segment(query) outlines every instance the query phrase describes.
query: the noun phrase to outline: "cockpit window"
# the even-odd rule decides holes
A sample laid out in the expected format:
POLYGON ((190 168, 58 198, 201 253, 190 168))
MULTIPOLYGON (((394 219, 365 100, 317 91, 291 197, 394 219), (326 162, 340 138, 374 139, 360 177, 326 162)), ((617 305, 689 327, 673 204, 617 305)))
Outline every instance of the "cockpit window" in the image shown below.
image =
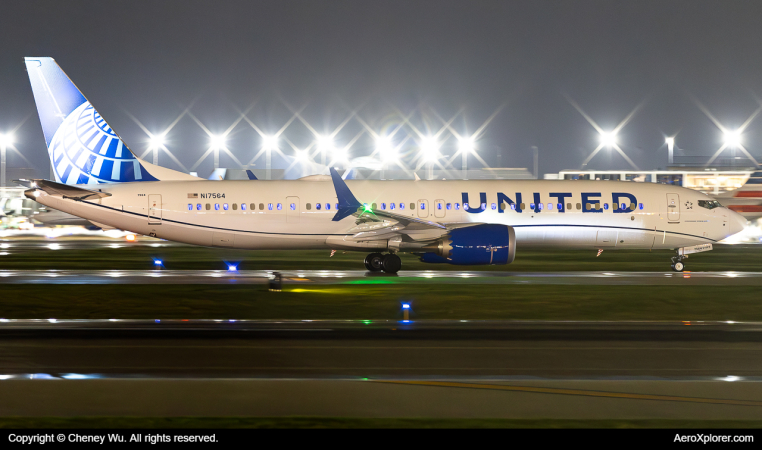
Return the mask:
POLYGON ((717 201, 715 200, 699 200, 698 202, 698 206, 708 209, 712 209, 723 206, 717 201))

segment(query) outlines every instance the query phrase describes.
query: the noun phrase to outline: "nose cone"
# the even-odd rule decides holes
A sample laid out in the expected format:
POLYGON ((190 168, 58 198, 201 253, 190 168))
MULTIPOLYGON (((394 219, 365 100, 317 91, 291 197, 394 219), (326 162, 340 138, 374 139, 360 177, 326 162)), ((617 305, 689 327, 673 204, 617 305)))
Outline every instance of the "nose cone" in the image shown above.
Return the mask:
POLYGON ((747 222, 746 218, 740 214, 732 210, 728 210, 728 225, 729 229, 728 232, 728 236, 731 236, 740 232, 743 231, 746 226, 747 222))

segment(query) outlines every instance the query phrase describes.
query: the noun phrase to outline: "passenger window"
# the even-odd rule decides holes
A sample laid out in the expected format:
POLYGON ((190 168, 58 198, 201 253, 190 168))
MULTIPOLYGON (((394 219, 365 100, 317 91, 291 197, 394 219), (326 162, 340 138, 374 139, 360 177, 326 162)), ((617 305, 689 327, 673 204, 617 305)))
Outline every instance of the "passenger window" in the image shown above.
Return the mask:
POLYGON ((279 203, 277 205, 277 210, 280 210, 278 211, 282 210, 282 205, 283 204, 279 203))
POLYGON ((576 205, 576 209, 579 210, 583 209, 581 207, 581 203, 577 203, 576 205))
POLYGON ((455 203, 455 209, 458 210, 460 209, 460 203, 455 203))
POLYGON ((226 203, 224 204, 223 205, 223 210, 227 211, 229 207, 230 206, 226 203))
POLYGON ((567 203, 566 208, 567 210, 571 210, 572 209, 572 205, 571 203, 567 203))
POLYGON ((631 203, 629 207, 630 211, 634 211, 636 207, 635 203, 631 203))
POLYGON ((395 208, 395 203, 390 203, 390 210, 394 210, 395 208))
POLYGON ((330 203, 326 203, 326 207, 325 205, 326 210, 330 210, 331 209, 331 205, 330 203))
POLYGON ((372 210, 376 210, 377 209, 377 205, 376 203, 372 203, 372 207, 371 205, 372 210))
POLYGON ((535 208, 535 204, 533 203, 530 204, 530 209, 534 210, 535 208))
POLYGON ((405 207, 404 203, 400 203, 399 206, 400 210, 404 210, 405 208, 405 207))
POLYGON ((548 203, 547 208, 548 206, 548 210, 552 210, 553 209, 553 205, 552 203, 548 203))
POLYGON ((338 210, 339 210, 339 205, 337 202, 335 205, 335 209, 338 210))
POLYGON ((410 209, 413 210, 415 209, 415 203, 410 203, 410 209))
POLYGON ((596 203, 595 205, 595 209, 598 210, 602 209, 601 208, 601 204, 600 203, 596 203))
POLYGON ((246 204, 242 203, 241 205, 241 209, 242 211, 246 211, 247 209, 246 204))
POLYGON ((206 205, 206 210, 211 210, 211 206, 208 202, 206 205))
POLYGON ((441 202, 437 202, 437 208, 438 210, 442 210, 442 206, 441 202))
POLYGON ((193 206, 192 204, 188 204, 188 210, 191 211, 193 210, 193 206))
POLYGON ((272 211, 273 209, 273 205, 272 203, 268 203, 267 207, 269 211, 272 211))
POLYGON ((538 206, 538 210, 541 210, 539 211, 543 210, 544 204, 541 203, 536 206, 538 206))
POLYGON ((237 205, 238 204, 234 203, 232 204, 232 208, 234 211, 237 210, 237 205))
POLYGON ((202 206, 201 204, 197 204, 196 207, 197 211, 198 211, 202 210, 202 206))
POLYGON ((382 202, 381 205, 381 210, 385 210, 386 208, 386 203, 382 202))
POLYGON ((644 204, 642 203, 639 204, 639 209, 642 210, 644 209, 644 204))
POLYGON ((426 208, 426 204, 425 203, 421 203, 420 205, 420 209, 423 210, 427 209, 426 208))
POLYGON ((452 205, 451 203, 447 203, 446 205, 446 209, 449 210, 451 210, 452 205))
POLYGON ((526 205, 525 203, 521 203, 521 205, 520 205, 522 210, 525 210, 526 209, 526 205))
MULTIPOLYGON (((311 210, 311 203, 306 203, 306 210, 311 210)), ((316 204, 316 205, 318 208, 319 210, 319 204, 316 204)))
POLYGON ((494 210, 498 209, 497 208, 497 205, 494 203, 491 204, 491 209, 494 210))
POLYGON ((516 210, 516 205, 517 204, 513 203, 509 206, 511 206, 511 210, 515 210, 514 211, 516 210))
POLYGON ((291 203, 290 205, 290 209, 293 211, 296 210, 296 206, 295 203, 291 203))
MULTIPOLYGON (((320 210, 321 209, 321 205, 322 204, 318 203, 315 205, 317 210, 320 210)), ((309 205, 308 208, 309 210, 309 205)))
MULTIPOLYGON (((259 210, 264 210, 264 205, 265 204, 261 203, 259 205, 259 210)), ((252 206, 252 209, 255 209, 253 208, 254 204, 250 205, 252 206)))
POLYGON ((604 210, 608 210, 609 206, 608 203, 604 203, 604 210))
POLYGON ((588 203, 584 206, 587 208, 584 208, 588 211, 592 210, 591 209, 591 207, 592 205, 588 203))
POLYGON ((220 209, 220 205, 216 203, 215 202, 214 208, 217 212, 220 209))
POLYGON ((500 203, 499 207, 500 211, 504 211, 506 208, 506 204, 504 203, 500 203))

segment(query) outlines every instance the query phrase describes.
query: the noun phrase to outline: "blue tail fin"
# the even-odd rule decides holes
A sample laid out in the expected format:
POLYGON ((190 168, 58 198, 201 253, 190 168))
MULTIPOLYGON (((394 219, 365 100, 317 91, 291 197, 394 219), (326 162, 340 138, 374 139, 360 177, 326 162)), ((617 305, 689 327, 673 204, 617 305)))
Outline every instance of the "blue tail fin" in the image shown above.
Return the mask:
POLYGON ((53 169, 57 182, 68 184, 92 184, 118 182, 147 181, 158 181, 155 177, 148 173, 135 156, 77 88, 51 57, 26 57, 25 61, 53 169))

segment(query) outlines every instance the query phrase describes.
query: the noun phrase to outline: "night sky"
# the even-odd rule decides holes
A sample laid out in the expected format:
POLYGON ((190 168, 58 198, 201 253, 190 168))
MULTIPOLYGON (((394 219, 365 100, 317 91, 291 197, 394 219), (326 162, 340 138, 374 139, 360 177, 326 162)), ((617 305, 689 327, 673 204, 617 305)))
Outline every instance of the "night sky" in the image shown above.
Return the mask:
MULTIPOLYGON (((451 125, 458 133, 469 134, 500 109, 477 143, 478 152, 490 166, 532 167, 531 145, 540 147, 540 173, 576 168, 598 144, 598 133, 569 102, 571 98, 604 130, 614 129, 634 108, 641 106, 617 137, 622 148, 643 170, 667 166, 666 136, 675 134, 677 146, 688 156, 712 155, 722 144, 722 133, 697 105, 702 104, 725 128, 736 129, 762 105, 762 1, 642 1, 248 1, 75 1, 4 1, 0 9, 0 132, 10 130, 31 115, 16 132, 18 147, 42 175, 47 175, 47 155, 22 57, 51 55, 138 155, 146 149, 146 136, 129 114, 154 132, 161 132, 187 107, 213 133, 223 133, 252 104, 247 117, 265 132, 275 132, 293 115, 288 108, 303 109, 303 118, 319 132, 331 132, 354 110, 376 133, 399 126, 401 114, 422 132, 439 131, 444 121, 459 113, 451 125)), ((189 169, 209 146, 207 134, 187 115, 167 134, 169 148, 189 169)), ((244 120, 231 130, 227 147, 246 164, 261 146, 258 134, 244 120)), ((756 158, 762 159, 762 113, 746 129, 742 142, 756 158)), ((297 120, 283 133, 298 149, 310 145, 315 136, 297 120)), ((626 161, 608 150, 591 161, 589 168, 626 169, 626 161)), ((363 131, 362 124, 353 118, 336 137, 337 144, 345 144, 363 131)), ((370 154, 374 143, 367 132, 359 137, 350 150, 353 157, 370 154)), ((450 132, 441 134, 442 154, 453 155, 456 141, 450 132)), ((20 157, 9 155, 9 167, 29 166, 20 157)), ((196 168, 202 176, 211 171, 211 158, 196 168)), ((414 135, 406 124, 394 138, 414 135)), ((235 167, 233 160, 223 154, 221 166, 235 167)), ((162 154, 160 164, 180 168, 162 154)), ((258 160, 254 168, 264 168, 264 160, 258 160)), ((414 138, 404 148, 414 148, 414 138)))

